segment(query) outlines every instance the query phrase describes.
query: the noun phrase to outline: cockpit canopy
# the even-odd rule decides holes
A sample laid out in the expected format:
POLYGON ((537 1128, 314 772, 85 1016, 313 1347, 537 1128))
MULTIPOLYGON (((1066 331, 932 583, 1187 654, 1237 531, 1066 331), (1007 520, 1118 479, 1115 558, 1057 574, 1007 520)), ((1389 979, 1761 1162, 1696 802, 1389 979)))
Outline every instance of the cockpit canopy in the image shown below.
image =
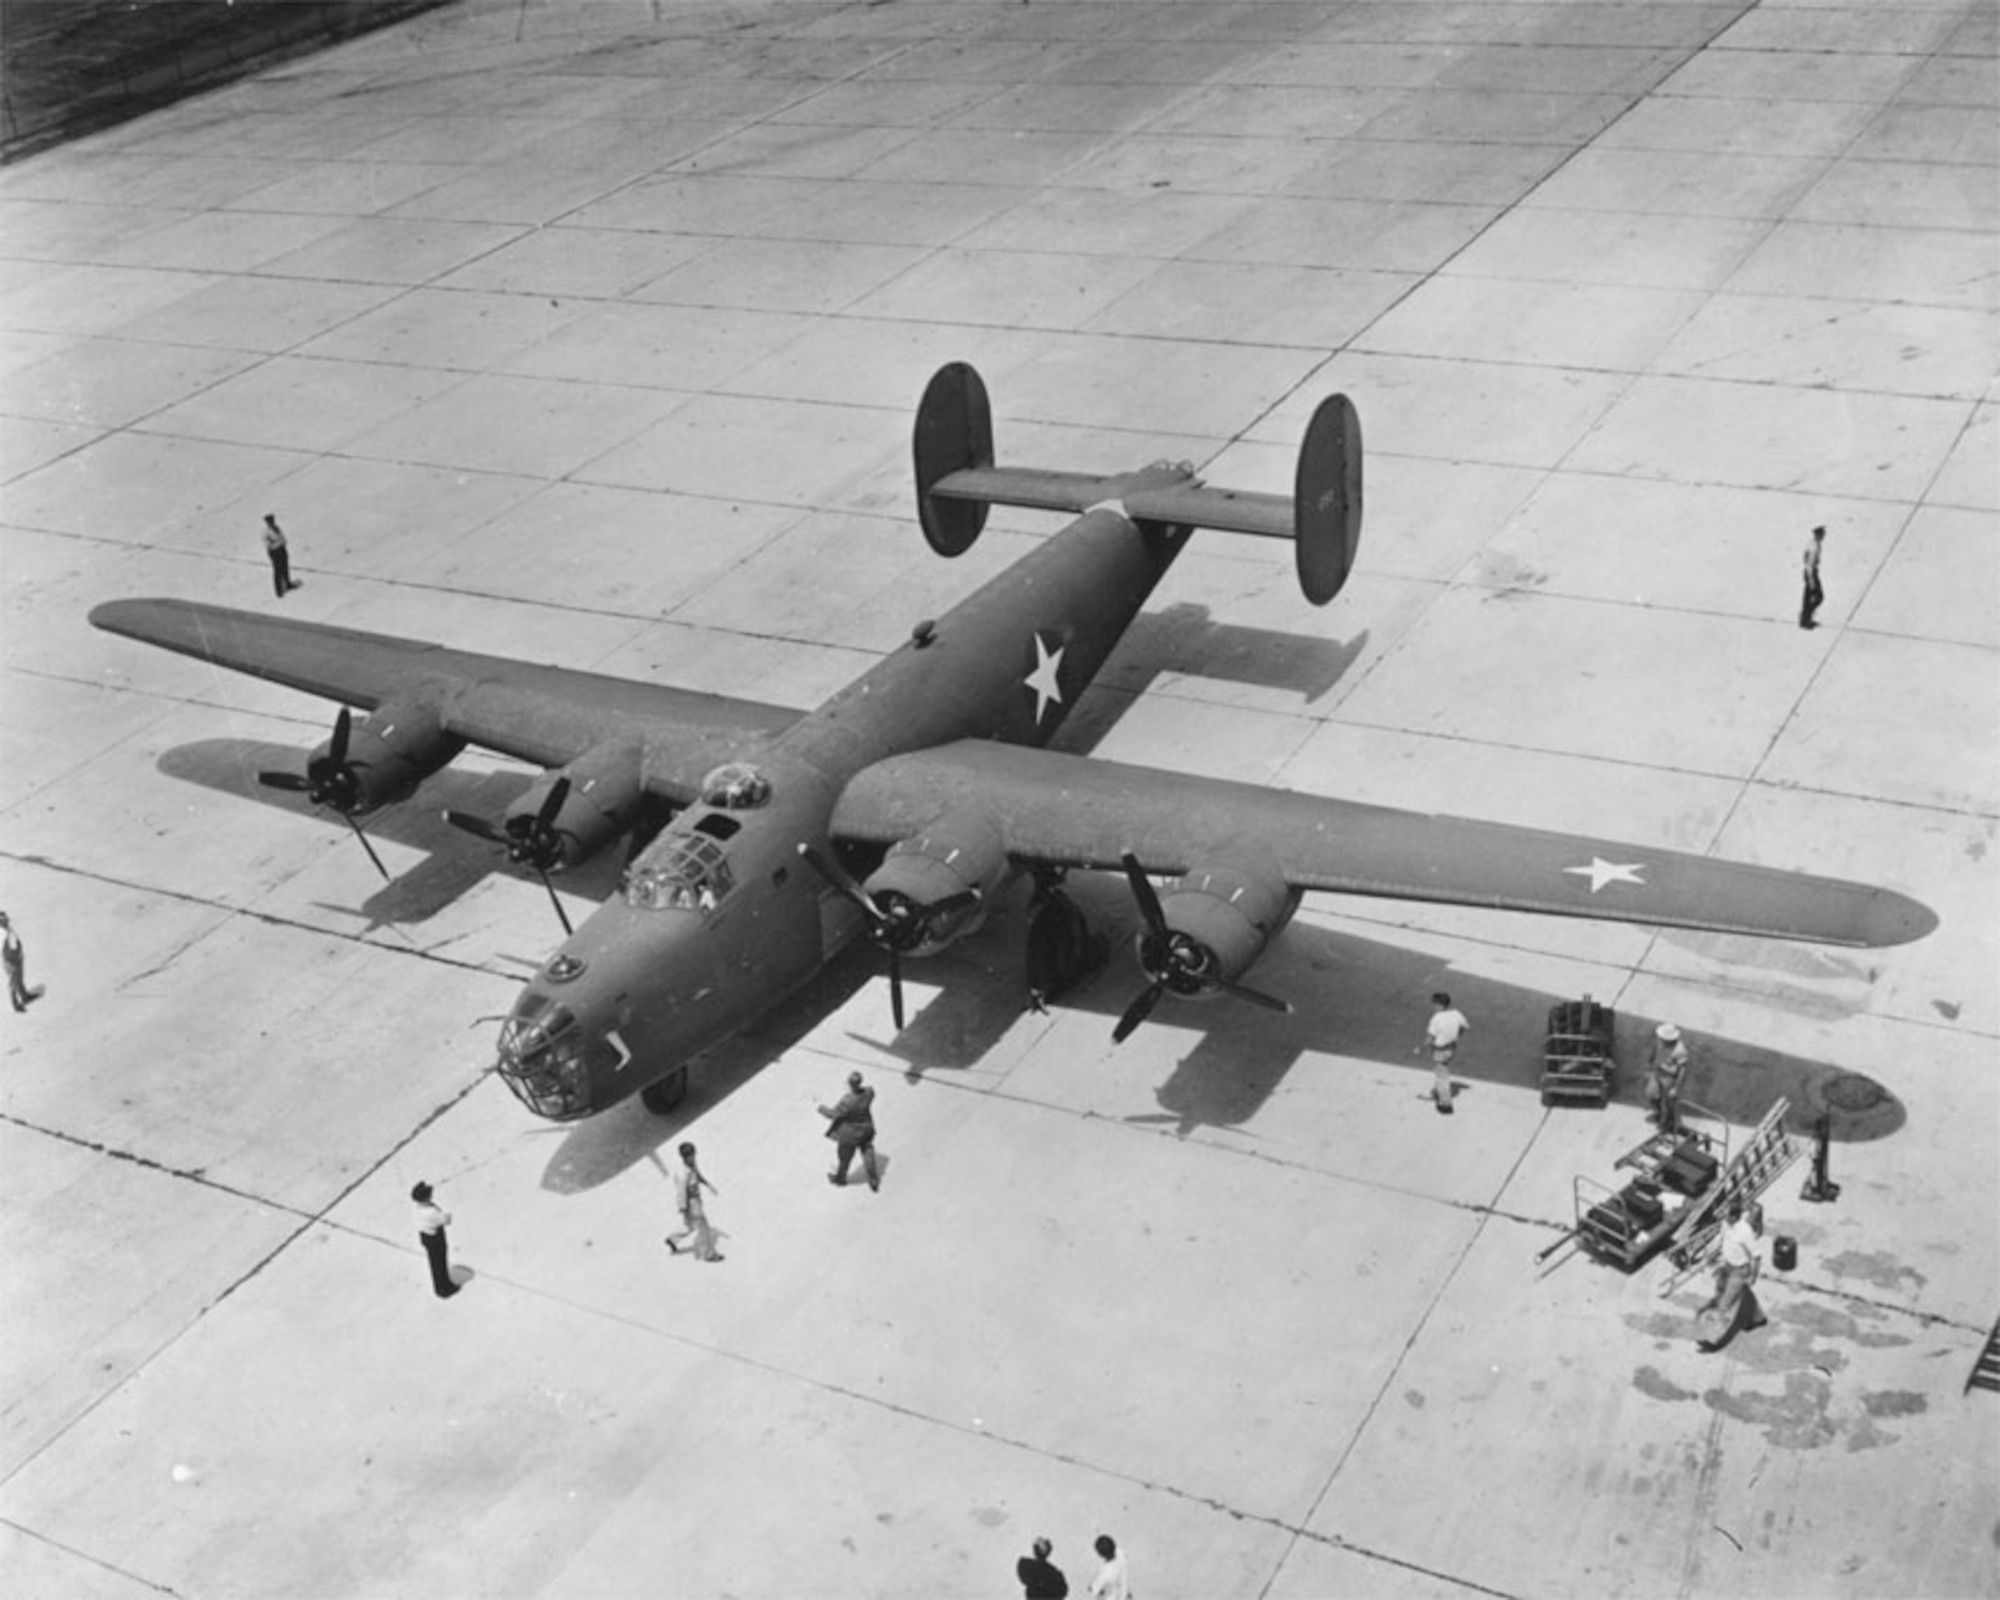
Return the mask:
POLYGON ((768 803, 772 792, 770 780, 751 763, 736 761, 718 766, 703 779, 701 798, 703 804, 731 811, 756 809, 768 803))
POLYGON ((663 835, 628 871, 624 887, 627 904, 637 910, 685 910, 703 912, 713 909, 734 888, 733 874, 719 839, 735 832, 736 824, 728 818, 712 815, 702 818, 693 831, 663 835))

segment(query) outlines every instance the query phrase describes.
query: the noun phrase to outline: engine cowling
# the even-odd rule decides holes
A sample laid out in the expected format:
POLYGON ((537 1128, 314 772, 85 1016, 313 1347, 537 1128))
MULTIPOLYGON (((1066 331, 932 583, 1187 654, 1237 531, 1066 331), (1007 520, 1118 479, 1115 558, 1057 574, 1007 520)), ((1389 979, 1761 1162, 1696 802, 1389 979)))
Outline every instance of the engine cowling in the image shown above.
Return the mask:
POLYGON ((565 766, 548 772, 534 782, 509 806, 501 827, 509 838, 540 843, 545 811, 558 784, 567 784, 563 799, 547 822, 547 841, 536 853, 543 871, 554 871, 579 864, 629 830, 636 823, 644 796, 641 750, 636 744, 596 746, 565 766))
POLYGON ((884 937, 901 953, 920 956, 934 953, 977 929, 984 922, 987 900, 1009 867, 1004 845, 993 821, 981 813, 960 811, 946 814, 919 834, 897 842, 863 887, 885 917, 884 937))
POLYGON ((446 732, 437 708, 424 700, 388 700, 348 733, 343 758, 336 759, 337 738, 318 745, 308 762, 308 777, 328 776, 328 768, 338 764, 352 777, 340 781, 348 799, 339 809, 364 812, 406 797, 427 777, 444 767, 464 748, 464 741, 446 732))
POLYGON ((1155 929, 1143 927, 1135 942, 1140 963, 1151 979, 1164 982, 1168 992, 1187 999, 1211 999, 1223 991, 1219 983, 1233 983, 1243 975, 1290 920, 1301 898, 1275 875, 1225 864, 1193 869, 1158 893, 1160 912, 1167 931, 1163 939, 1155 929))

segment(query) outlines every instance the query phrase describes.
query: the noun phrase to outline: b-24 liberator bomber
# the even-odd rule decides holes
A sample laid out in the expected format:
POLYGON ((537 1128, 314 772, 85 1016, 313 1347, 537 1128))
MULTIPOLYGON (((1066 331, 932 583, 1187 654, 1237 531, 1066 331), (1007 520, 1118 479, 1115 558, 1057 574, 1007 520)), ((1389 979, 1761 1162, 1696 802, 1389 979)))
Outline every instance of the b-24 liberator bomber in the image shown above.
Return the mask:
POLYGON ((1030 1001, 1059 997, 1089 970, 1101 945, 1061 882, 1073 869, 1123 873, 1142 916, 1135 947, 1144 982, 1113 1028, 1121 1041, 1167 996, 1290 1007, 1244 980, 1308 892, 1377 896, 1861 946, 1893 945, 1924 936, 1937 921, 1919 902, 1885 888, 1524 827, 1420 814, 1045 749, 1197 527, 1292 540, 1302 592, 1317 606, 1339 593, 1354 563, 1362 508, 1361 436, 1354 406, 1339 394, 1320 403, 1301 443, 1291 497, 1213 489, 1185 463, 1108 476, 996 466, 988 394, 972 367, 953 363, 934 375, 920 404, 913 438, 920 524, 933 550, 954 557, 973 545, 993 503, 1074 512, 1076 519, 810 712, 180 600, 121 599, 91 611, 101 628, 338 702, 335 731, 298 772, 262 775, 349 819, 406 795, 469 743, 546 769, 499 821, 448 814, 543 875, 659 824, 628 862, 619 892, 570 932, 522 989, 499 1032, 497 1069, 526 1107, 555 1121, 586 1117, 638 1092, 655 1111, 678 1103, 691 1061, 753 1021, 858 937, 885 953, 896 1027, 904 1027, 901 962, 941 950, 979 925, 1002 882, 1025 870, 1035 882, 1026 938, 1030 1001))

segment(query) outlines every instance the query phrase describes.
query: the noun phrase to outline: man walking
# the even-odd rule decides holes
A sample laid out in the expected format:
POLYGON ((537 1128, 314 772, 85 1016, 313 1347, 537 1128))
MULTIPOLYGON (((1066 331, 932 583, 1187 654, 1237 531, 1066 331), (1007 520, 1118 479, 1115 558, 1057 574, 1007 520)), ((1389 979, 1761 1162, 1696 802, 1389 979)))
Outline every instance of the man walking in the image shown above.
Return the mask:
POLYGON ((1442 990, 1432 993, 1433 1013, 1427 1024, 1424 1043, 1413 1050, 1413 1055, 1429 1048, 1434 1070, 1434 1088, 1432 1097, 1438 1112, 1448 1115, 1454 1111, 1451 1066, 1458 1043, 1471 1026, 1464 1014, 1453 1007, 1450 995, 1442 990))
POLYGON ((459 1292, 459 1287, 449 1271, 447 1229, 451 1216, 434 1203, 432 1185, 420 1180, 411 1191, 419 1237, 427 1256, 434 1293, 438 1298, 448 1298, 459 1292))
POLYGON ((837 1142, 838 1158, 836 1170, 828 1175, 828 1181, 835 1186, 845 1185, 854 1153, 861 1153, 870 1191, 879 1191, 880 1174, 874 1147, 875 1130, 871 1109, 875 1091, 864 1086, 862 1075, 857 1071, 848 1075, 849 1092, 832 1108, 822 1105, 816 1109, 830 1121, 825 1136, 837 1142))
POLYGON ((1738 1200, 1729 1203, 1727 1224, 1722 1232, 1719 1264, 1714 1298, 1696 1315, 1697 1349, 1710 1354, 1728 1341, 1740 1327, 1756 1329, 1766 1322, 1752 1287, 1761 1270, 1762 1206, 1738 1200))
POLYGON ((698 1168, 696 1145, 685 1141, 677 1147, 684 1166, 673 1175, 675 1201, 683 1226, 681 1232, 666 1237, 665 1242, 672 1253, 679 1254, 681 1241, 692 1239, 695 1258, 705 1262, 718 1262, 724 1259, 716 1250, 714 1232, 706 1217, 702 1191, 717 1192, 698 1168))
POLYGON ((0 911, 0 932, 5 935, 0 941, 0 957, 3 957, 12 1006, 16 1012, 24 1012, 31 1003, 42 996, 45 990, 39 986, 29 986, 25 979, 25 953, 23 944, 7 913, 0 911))
POLYGON ((290 577, 288 548, 285 536, 274 514, 266 514, 263 520, 265 525, 263 539, 271 565, 276 596, 281 600, 291 590, 303 585, 290 577))
POLYGON ((1799 622, 1800 628, 1809 630, 1816 627, 1815 614, 1825 598, 1821 580, 1821 556, 1826 530, 1823 525, 1814 528, 1802 558, 1803 589, 1799 622))

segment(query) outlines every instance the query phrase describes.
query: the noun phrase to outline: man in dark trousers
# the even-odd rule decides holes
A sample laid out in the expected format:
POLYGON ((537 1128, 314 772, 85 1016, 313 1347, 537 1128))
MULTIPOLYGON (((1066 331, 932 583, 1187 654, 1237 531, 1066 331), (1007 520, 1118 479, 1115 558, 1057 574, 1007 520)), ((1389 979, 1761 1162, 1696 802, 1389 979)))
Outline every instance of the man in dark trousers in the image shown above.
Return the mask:
POLYGON ((275 593, 280 600, 291 590, 303 585, 290 577, 288 548, 285 536, 273 514, 266 514, 263 519, 265 526, 263 538, 272 569, 275 593))
POLYGON ((865 1086, 859 1071, 849 1074, 848 1092, 834 1107, 818 1106, 819 1113, 830 1120, 825 1136, 837 1142, 838 1158, 836 1171, 828 1174, 828 1181, 837 1186, 844 1185, 855 1151, 861 1152, 870 1191, 879 1191, 880 1173, 874 1149, 875 1128, 872 1118, 873 1090, 865 1086))
POLYGON ((12 1007, 18 1012, 24 1012, 33 1001, 41 997, 44 991, 40 986, 29 987, 25 979, 25 955, 23 943, 5 912, 0 912, 0 955, 4 955, 4 962, 12 1007))
POLYGON ((1069 1590, 1065 1574, 1049 1560, 1053 1544, 1045 1536, 1034 1539, 1031 1555, 1017 1560, 1017 1577, 1023 1586, 1024 1600, 1066 1600, 1069 1590))
POLYGON ((1812 531, 1811 537, 1803 552, 1802 565, 1803 588, 1799 624, 1800 628, 1809 630, 1816 627, 1815 614, 1825 598, 1820 575, 1822 549, 1826 531, 1825 526, 1817 526, 1812 531))
POLYGON ((433 1202, 433 1188, 426 1182, 420 1181, 411 1190, 419 1236, 427 1256, 434 1293, 440 1298, 448 1298, 459 1292, 459 1286, 452 1278, 449 1267, 446 1228, 452 1218, 433 1202))

